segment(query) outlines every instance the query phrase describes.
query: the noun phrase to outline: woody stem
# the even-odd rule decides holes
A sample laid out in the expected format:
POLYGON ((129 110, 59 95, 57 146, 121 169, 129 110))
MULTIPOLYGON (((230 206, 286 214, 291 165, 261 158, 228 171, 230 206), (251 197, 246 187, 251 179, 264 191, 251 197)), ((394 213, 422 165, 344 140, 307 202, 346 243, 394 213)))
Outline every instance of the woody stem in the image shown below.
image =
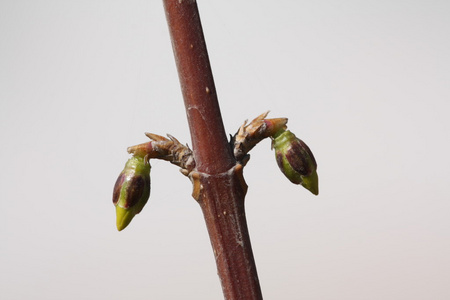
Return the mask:
POLYGON ((191 175, 194 185, 194 197, 199 203, 203 212, 214 253, 225 299, 232 300, 260 300, 262 297, 249 237, 244 208, 244 200, 247 187, 242 176, 242 166, 237 164, 226 136, 222 120, 213 78, 196 1, 192 0, 163 0, 170 33, 190 130, 196 167, 191 175))

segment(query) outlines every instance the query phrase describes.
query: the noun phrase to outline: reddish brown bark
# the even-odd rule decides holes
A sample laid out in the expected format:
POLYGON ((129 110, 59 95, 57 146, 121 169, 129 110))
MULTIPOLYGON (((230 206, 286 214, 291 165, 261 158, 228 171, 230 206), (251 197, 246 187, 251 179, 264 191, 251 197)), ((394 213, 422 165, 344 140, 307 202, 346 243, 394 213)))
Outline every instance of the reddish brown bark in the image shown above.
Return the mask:
POLYGON ((245 215, 244 200, 247 187, 242 176, 242 166, 237 164, 230 147, 224 129, 219 106, 196 1, 190 0, 163 0, 170 32, 190 129, 196 167, 190 176, 194 184, 194 197, 199 203, 203 212, 213 248, 225 298, 229 300, 260 300, 262 297, 251 247, 245 215))
POLYGON ((234 158, 231 152, 224 129, 213 78, 196 2, 192 0, 164 0, 167 18, 176 62, 187 114, 197 168, 201 172, 222 172, 231 168, 234 164, 234 158), (201 159, 197 157, 201 152, 201 159))

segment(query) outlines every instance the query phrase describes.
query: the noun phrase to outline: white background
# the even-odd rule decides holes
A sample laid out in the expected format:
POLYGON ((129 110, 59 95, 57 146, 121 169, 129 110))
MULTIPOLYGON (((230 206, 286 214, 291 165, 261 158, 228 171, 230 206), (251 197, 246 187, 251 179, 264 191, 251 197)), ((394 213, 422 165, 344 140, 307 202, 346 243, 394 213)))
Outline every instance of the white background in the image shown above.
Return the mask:
MULTIPOLYGON (((312 148, 319 165, 320 194, 317 198, 299 186, 293 185, 279 172, 267 140, 254 150, 244 173, 249 189, 246 200, 247 217, 258 271, 265 299, 396 299, 450 299, 450 180, 449 138, 450 124, 450 1, 285 1, 209 1, 198 1, 227 133, 234 133, 245 119, 250 119, 269 109, 272 117, 289 117, 289 128, 312 148)), ((111 200, 113 184, 129 156, 125 147, 147 141, 144 132, 170 133, 183 142, 191 143, 165 17, 161 1, 82 0, 78 1, 1 0, 0 4, 0 190, 1 212, 0 241, 0 287, 2 299, 223 299, 215 262, 200 209, 191 196, 191 184, 173 165, 160 161, 152 162, 152 196, 142 213, 120 234, 115 227, 115 211, 111 200)))

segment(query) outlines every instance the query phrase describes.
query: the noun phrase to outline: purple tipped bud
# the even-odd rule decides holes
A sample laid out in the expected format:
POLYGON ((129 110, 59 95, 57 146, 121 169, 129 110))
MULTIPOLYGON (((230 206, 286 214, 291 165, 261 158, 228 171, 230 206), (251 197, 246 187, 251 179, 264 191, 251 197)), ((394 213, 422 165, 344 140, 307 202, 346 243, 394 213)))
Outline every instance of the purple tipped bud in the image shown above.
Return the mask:
POLYGON ((138 156, 134 156, 127 161, 124 169, 120 174, 115 183, 113 194, 113 203, 116 207, 117 223, 117 227, 119 231, 125 228, 130 223, 134 216, 140 212, 147 202, 150 194, 150 164, 142 157, 138 156))
POLYGON ((286 130, 274 136, 273 141, 273 147, 275 151, 277 163, 280 169, 290 181, 296 184, 300 184, 317 196, 318 193, 318 178, 316 170, 317 168, 317 164, 311 151, 307 145, 301 140, 296 137, 293 133, 288 130, 286 130))

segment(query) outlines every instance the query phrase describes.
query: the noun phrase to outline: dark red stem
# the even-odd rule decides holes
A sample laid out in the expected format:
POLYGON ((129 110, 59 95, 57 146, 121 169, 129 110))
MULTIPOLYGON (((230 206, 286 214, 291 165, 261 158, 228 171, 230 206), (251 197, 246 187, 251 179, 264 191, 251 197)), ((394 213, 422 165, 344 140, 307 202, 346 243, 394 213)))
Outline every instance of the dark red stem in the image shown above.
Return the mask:
POLYGON ((197 7, 196 2, 191 0, 164 0, 167 18, 172 39, 172 43, 187 114, 195 157, 197 168, 200 172, 222 172, 231 168, 235 162, 225 134, 212 73, 197 7), (202 156, 197 158, 198 154, 202 156))
POLYGON ((213 78, 196 1, 192 0, 163 0, 170 32, 190 129, 196 167, 190 176, 194 184, 194 197, 199 203, 203 212, 213 248, 225 298, 229 300, 260 300, 262 297, 251 247, 245 215, 244 200, 247 187, 242 176, 242 166, 237 164, 230 147, 224 129, 213 78))

